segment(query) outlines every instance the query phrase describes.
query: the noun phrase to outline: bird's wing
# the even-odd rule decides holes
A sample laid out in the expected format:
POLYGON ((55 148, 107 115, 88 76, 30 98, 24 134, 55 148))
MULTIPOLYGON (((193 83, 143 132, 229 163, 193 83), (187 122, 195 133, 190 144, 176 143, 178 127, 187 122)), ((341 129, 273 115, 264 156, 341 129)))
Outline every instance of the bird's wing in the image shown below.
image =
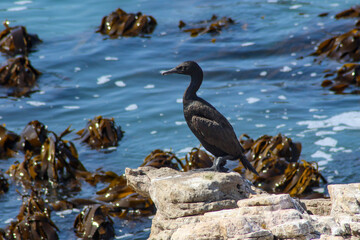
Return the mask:
POLYGON ((236 156, 239 152, 239 143, 232 127, 228 121, 216 121, 216 119, 212 119, 204 117, 205 116, 194 115, 191 120, 194 127, 193 131, 200 135, 203 141, 209 144, 230 155, 236 156))

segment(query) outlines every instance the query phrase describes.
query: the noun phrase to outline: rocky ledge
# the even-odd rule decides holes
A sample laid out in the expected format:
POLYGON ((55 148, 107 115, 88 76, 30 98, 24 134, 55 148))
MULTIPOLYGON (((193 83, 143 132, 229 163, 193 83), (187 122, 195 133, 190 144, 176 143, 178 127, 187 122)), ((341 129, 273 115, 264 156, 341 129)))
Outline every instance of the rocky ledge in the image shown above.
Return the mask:
POLYGON ((197 239, 257 239, 261 240, 272 239, 320 239, 325 240, 360 239, 360 183, 328 185, 330 199, 301 200, 292 198, 287 194, 268 194, 256 188, 239 174, 234 172, 228 173, 204 172, 181 172, 168 168, 141 167, 137 169, 126 169, 126 177, 129 185, 140 194, 151 198, 157 207, 157 211, 152 223, 150 239, 197 239))

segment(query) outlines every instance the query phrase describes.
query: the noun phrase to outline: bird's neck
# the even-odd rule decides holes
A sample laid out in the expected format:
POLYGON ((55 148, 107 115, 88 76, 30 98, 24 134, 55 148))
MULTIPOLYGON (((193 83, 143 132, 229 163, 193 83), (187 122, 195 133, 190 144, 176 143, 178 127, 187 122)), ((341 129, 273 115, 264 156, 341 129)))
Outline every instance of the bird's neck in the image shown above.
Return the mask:
POLYGON ((191 81, 183 96, 183 100, 188 100, 193 99, 197 97, 196 93, 200 87, 202 83, 203 77, 203 73, 201 69, 195 73, 191 75, 191 81))

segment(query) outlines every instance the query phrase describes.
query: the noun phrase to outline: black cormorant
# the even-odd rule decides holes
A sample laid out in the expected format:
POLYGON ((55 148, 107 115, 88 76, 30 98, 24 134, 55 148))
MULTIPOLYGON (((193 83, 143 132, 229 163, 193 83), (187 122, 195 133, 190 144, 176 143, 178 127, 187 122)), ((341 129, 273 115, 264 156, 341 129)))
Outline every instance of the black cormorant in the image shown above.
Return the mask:
POLYGON ((190 129, 197 138, 201 142, 202 146, 216 157, 212 167, 202 170, 210 170, 224 172, 228 170, 224 166, 227 160, 235 160, 240 159, 245 168, 248 169, 258 175, 258 174, 254 167, 249 162, 244 154, 244 150, 239 141, 231 125, 226 118, 209 103, 202 98, 198 97, 196 93, 200 87, 203 79, 203 71, 197 63, 193 61, 186 61, 174 68, 167 71, 162 72, 163 75, 174 73, 187 75, 191 75, 191 81, 183 96, 183 110, 186 121, 190 129))

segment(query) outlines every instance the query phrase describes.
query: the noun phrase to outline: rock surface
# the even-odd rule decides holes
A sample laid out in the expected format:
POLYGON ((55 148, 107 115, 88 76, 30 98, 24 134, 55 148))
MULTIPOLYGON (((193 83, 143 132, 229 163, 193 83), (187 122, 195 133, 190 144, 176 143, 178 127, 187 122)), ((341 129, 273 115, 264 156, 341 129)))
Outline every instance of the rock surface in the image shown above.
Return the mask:
POLYGON ((287 194, 268 194, 256 188, 252 184, 237 173, 193 172, 184 173, 168 168, 157 169, 150 167, 142 167, 137 169, 126 169, 126 177, 129 185, 139 193, 152 199, 157 207, 157 211, 152 223, 150 239, 170 239, 174 240, 187 239, 269 239, 320 239, 325 240, 360 239, 360 183, 341 185, 328 185, 330 199, 300 200, 292 198, 287 194))

